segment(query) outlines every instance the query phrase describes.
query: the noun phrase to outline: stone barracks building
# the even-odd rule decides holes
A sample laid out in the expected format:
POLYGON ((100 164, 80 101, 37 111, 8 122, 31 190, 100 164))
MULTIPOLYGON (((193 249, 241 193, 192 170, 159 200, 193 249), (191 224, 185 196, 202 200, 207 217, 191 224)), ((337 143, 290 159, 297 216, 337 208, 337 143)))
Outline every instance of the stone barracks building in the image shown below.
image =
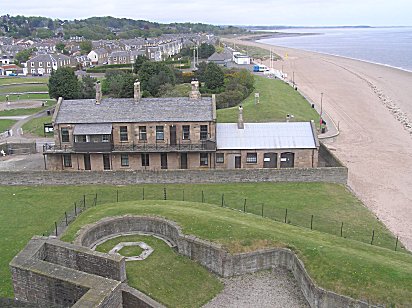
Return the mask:
POLYGON ((197 81, 193 81, 190 97, 176 98, 141 98, 139 81, 134 84, 134 98, 126 99, 102 99, 100 83, 96 84, 96 99, 66 100, 59 99, 52 121, 54 132, 55 145, 44 145, 45 165, 48 170, 148 170, 173 169, 196 169, 273 168, 317 168, 319 144, 313 122, 243 123, 243 111, 240 106, 238 123, 216 123, 216 105, 215 98, 201 97, 197 81))

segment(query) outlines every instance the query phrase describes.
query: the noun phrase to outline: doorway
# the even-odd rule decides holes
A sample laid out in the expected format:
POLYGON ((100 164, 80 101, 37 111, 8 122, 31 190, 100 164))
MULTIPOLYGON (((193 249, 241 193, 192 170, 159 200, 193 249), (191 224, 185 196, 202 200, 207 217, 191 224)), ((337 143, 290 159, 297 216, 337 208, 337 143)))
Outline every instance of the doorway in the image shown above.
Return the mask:
POLYGON ((241 156, 235 156, 235 166, 236 170, 237 168, 241 168, 241 156))
POLYGON ((183 169, 187 169, 188 167, 188 158, 187 153, 181 153, 180 156, 180 168, 183 169))
POLYGON ((280 167, 283 168, 293 168, 294 166, 294 158, 295 154, 290 152, 286 152, 281 154, 281 158, 280 167))
POLYGON ((84 154, 84 169, 87 170, 91 170, 91 167, 90 154, 84 154))
POLYGON ((167 154, 168 153, 162 153, 160 154, 161 158, 161 169, 168 169, 167 154))
POLYGON ((110 162, 110 155, 108 154, 103 154, 103 164, 104 170, 109 170, 111 169, 110 162))
POLYGON ((170 145, 176 145, 176 127, 175 125, 171 125, 170 128, 170 145))
POLYGON ((264 160, 263 167, 266 168, 277 168, 277 153, 264 153, 264 160))

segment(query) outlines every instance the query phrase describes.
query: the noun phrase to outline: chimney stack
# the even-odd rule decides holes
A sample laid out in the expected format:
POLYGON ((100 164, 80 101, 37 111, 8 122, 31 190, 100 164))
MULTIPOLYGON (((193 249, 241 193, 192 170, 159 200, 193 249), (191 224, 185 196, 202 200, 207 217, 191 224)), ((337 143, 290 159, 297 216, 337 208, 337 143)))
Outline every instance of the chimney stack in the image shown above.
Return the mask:
POLYGON ((137 78, 134 84, 134 100, 136 103, 140 101, 141 95, 141 91, 139 79, 138 81, 137 78))
POLYGON ((189 98, 192 99, 196 100, 201 98, 201 95, 199 91, 199 81, 195 80, 192 80, 191 85, 192 88, 190 93, 189 98))
POLYGON ((212 118, 215 122, 216 118, 216 95, 214 94, 212 94, 212 118))
POLYGON ((102 93, 100 81, 97 81, 96 84, 96 105, 99 105, 101 103, 102 97, 102 93))
POLYGON ((240 129, 244 129, 243 111, 243 109, 241 105, 239 107, 238 121, 237 125, 239 130, 240 129))

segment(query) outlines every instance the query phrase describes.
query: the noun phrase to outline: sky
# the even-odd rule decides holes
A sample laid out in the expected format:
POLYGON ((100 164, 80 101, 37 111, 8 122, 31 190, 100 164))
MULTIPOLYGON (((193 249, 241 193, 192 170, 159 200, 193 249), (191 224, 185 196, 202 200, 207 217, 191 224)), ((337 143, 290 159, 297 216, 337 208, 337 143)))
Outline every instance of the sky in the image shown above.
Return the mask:
POLYGON ((7 14, 13 15, 42 16, 63 19, 81 19, 94 16, 110 16, 122 18, 141 19, 163 23, 176 22, 198 22, 223 25, 277 25, 300 26, 343 26, 358 25, 381 26, 393 26, 397 25, 412 26, 412 0, 282 0, 235 0, 144 0, 90 0, 86 1, 82 0, 42 0, 38 1, 28 0, 2 0, 0 15, 7 14))

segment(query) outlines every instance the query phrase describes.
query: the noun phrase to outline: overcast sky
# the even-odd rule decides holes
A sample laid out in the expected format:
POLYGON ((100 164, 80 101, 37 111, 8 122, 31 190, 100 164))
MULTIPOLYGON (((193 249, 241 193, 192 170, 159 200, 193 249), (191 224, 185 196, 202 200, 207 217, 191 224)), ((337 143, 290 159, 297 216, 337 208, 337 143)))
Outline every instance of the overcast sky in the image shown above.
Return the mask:
POLYGON ((37 1, 29 0, 2 0, 0 14, 42 16, 64 19, 80 19, 95 16, 111 16, 162 22, 198 22, 216 24, 247 25, 276 25, 307 26, 358 25, 384 26, 403 25, 412 26, 412 0, 406 0, 268 0, 228 0, 119 0, 115 1, 95 0, 60 0, 41 0, 37 1))

